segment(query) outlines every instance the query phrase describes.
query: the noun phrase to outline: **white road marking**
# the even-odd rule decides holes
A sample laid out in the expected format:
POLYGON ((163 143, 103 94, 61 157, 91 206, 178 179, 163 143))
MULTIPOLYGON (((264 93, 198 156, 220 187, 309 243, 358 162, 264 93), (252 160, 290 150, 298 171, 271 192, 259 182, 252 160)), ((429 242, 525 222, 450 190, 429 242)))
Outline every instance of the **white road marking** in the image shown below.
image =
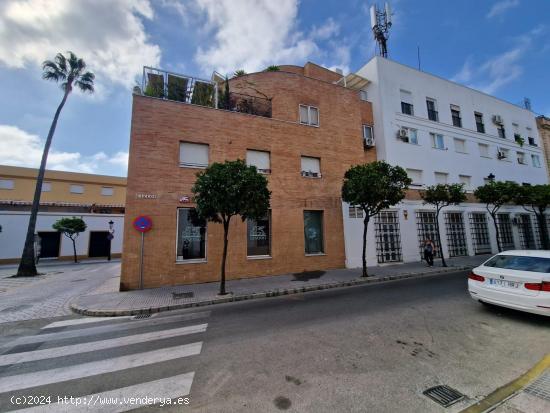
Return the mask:
POLYGON ((109 320, 113 321, 132 318, 134 316, 122 316, 118 317, 92 317, 72 319, 55 322, 42 327, 42 329, 46 329, 59 327, 72 326, 91 323, 109 320))
POLYGON ((134 344, 197 333, 205 332, 208 324, 197 325, 152 332, 132 335, 99 341, 90 342, 58 347, 39 350, 24 352, 0 355, 0 366, 27 362, 72 355, 101 350, 125 346, 134 344))
MULTIPOLYGON (((87 405, 82 404, 78 405, 74 404, 55 403, 17 410, 18 413, 74 413, 87 412, 110 413, 124 412, 130 410, 143 406, 151 404, 156 404, 144 398, 157 398, 157 405, 161 400, 182 398, 188 395, 194 378, 194 372, 179 375, 99 393, 78 397, 82 400, 86 399, 87 405), (130 398, 137 398, 136 403, 123 403, 130 398), (118 403, 107 404, 107 400, 112 401, 116 400, 118 403)), ((179 408, 184 408, 186 404, 182 404, 179 408)))
POLYGON ((75 365, 11 376, 3 376, 0 382, 0 393, 24 389, 71 380, 138 367, 189 356, 200 354, 202 346, 202 341, 190 344, 166 348, 107 359, 75 365))
POLYGON ((117 323, 104 326, 96 326, 83 329, 65 330, 59 332, 40 334, 32 336, 26 336, 18 338, 2 346, 3 347, 12 347, 18 345, 45 342, 70 338, 81 337, 89 335, 95 336, 99 334, 123 331, 142 327, 153 326, 197 319, 210 316, 210 311, 162 317, 158 317, 154 319, 147 319, 131 321, 124 323, 117 323))

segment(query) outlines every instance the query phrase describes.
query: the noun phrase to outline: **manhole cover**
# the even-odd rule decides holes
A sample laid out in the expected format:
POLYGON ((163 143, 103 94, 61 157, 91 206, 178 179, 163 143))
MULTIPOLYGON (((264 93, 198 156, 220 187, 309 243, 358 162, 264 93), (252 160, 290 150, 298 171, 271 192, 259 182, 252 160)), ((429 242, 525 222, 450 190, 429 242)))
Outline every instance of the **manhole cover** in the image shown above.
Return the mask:
POLYGON ((448 407, 456 403, 464 398, 465 396, 456 390, 446 385, 440 385, 427 389, 422 393, 444 407, 448 407))
POLYGON ((151 314, 139 314, 135 316, 134 315, 133 319, 141 319, 150 318, 151 316, 151 314))
POLYGON ((193 292, 183 292, 181 293, 172 293, 174 299, 191 298, 195 297, 193 292))

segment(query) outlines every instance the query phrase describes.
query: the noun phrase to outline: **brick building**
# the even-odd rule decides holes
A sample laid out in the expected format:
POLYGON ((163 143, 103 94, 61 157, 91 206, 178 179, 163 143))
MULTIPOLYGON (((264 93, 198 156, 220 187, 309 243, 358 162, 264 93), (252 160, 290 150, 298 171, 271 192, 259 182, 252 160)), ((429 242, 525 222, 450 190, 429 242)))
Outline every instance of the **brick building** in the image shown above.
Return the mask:
POLYGON ((147 214, 153 219, 153 229, 145 235, 143 273, 145 288, 218 280, 223 246, 223 230, 221 224, 194 225, 188 218, 189 209, 193 208, 191 188, 197 173, 210 163, 243 158, 267 175, 272 196, 269 216, 257 222, 241 222, 238 218, 231 221, 227 269, 227 279, 344 267, 345 258, 341 187, 344 173, 350 166, 375 160, 376 152, 372 138, 372 108, 362 92, 368 81, 354 74, 345 76, 308 62, 304 67, 282 65, 279 71, 269 71, 250 74, 230 79, 230 97, 222 105, 223 83, 213 75, 213 82, 145 68, 143 89, 134 91, 126 208, 128 218, 124 232, 124 251, 122 265, 121 289, 134 289, 139 287, 140 234, 131 227, 132 218, 147 214))

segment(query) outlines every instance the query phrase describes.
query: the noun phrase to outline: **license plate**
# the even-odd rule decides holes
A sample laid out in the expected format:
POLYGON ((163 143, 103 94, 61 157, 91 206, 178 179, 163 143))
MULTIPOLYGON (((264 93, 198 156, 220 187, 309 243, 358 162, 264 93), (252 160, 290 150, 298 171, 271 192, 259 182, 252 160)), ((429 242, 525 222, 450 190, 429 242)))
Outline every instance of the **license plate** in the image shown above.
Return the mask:
POLYGON ((517 289, 519 287, 519 283, 511 281, 498 279, 494 279, 490 278, 489 280, 489 284, 491 285, 508 288, 513 288, 517 289))

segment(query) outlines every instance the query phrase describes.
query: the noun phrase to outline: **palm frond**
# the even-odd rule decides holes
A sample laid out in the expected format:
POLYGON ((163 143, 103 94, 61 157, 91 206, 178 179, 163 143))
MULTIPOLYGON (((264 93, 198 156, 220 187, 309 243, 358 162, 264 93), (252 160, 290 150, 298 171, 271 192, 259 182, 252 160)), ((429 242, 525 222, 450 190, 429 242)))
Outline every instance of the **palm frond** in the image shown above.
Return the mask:
POLYGON ((67 71, 67 61, 65 57, 62 53, 58 53, 55 58, 55 61, 59 69, 60 70, 66 73, 67 71))
POLYGON ((46 80, 50 80, 58 82, 66 79, 66 76, 64 72, 60 70, 58 66, 55 62, 47 60, 43 62, 42 66, 43 70, 42 78, 46 80))
POLYGON ((83 92, 87 92, 92 93, 94 92, 94 87, 93 83, 89 82, 84 82, 80 80, 79 80, 75 82, 76 86, 83 92))

